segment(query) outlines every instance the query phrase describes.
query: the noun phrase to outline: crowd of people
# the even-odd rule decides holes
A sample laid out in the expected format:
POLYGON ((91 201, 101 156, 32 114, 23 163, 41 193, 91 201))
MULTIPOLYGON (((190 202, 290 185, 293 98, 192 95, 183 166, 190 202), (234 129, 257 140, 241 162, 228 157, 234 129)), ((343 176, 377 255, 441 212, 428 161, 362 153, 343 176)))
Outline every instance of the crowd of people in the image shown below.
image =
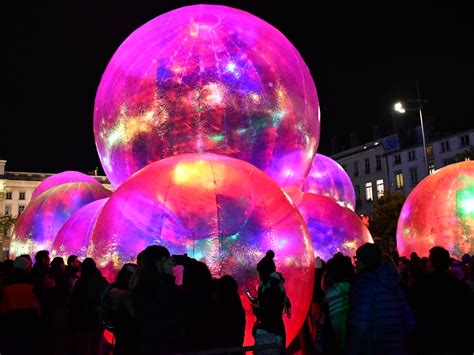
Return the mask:
MULTIPOLYGON (((229 274, 215 280, 206 264, 183 255, 171 255, 165 247, 152 245, 137 255, 137 264, 128 263, 123 266, 113 283, 109 284, 90 257, 80 261, 77 256, 71 255, 65 264, 63 258, 56 257, 51 261, 48 251, 37 251, 34 264, 28 254, 0 263, 0 354, 175 354, 226 348, 240 348, 244 342, 246 319, 237 281, 229 274), (182 265, 182 283, 178 285, 172 271, 178 265, 182 265), (113 334, 113 345, 104 340, 104 332, 113 334)), ((353 258, 338 253, 326 262, 316 258, 315 283, 312 303, 307 319, 298 336, 289 348, 289 352, 307 354, 474 354, 474 257, 466 255, 459 261, 452 259, 448 251, 440 247, 432 247, 428 257, 420 258, 415 252, 408 258, 384 254, 377 245, 367 243, 360 247, 353 258)), ((274 260, 275 254, 270 249, 256 266, 259 277, 258 293, 254 297, 246 290, 256 321, 252 331, 256 345, 273 344, 282 346, 254 352, 258 354, 277 354, 284 350, 286 339, 284 317, 291 317, 291 302, 285 291, 283 275, 277 271, 274 260)))

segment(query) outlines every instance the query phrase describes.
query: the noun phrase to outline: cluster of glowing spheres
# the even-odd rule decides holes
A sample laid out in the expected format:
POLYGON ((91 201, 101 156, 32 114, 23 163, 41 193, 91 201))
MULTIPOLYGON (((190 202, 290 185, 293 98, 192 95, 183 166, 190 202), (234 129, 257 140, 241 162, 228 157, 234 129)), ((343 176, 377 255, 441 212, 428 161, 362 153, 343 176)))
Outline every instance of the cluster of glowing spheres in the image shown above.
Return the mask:
POLYGON ((228 7, 211 5, 197 5, 182 8, 163 14, 140 27, 125 40, 113 56, 104 73, 95 99, 94 125, 95 141, 104 170, 112 185, 116 188, 135 172, 149 164, 164 158, 181 154, 210 152, 244 160, 263 170, 282 186, 306 176, 319 143, 320 115, 316 88, 309 70, 295 47, 274 27, 249 13, 228 7))
POLYGON ((75 171, 64 171, 64 172, 53 175, 47 178, 40 183, 32 193, 31 200, 32 200, 44 192, 52 188, 63 184, 70 183, 80 182, 101 185, 94 177, 75 171))
POLYGON ((310 171, 303 184, 303 192, 307 192, 325 196, 335 200, 337 203, 354 211, 355 209, 356 200, 354 188, 349 176, 337 162, 321 154, 316 154, 310 171))
POLYGON ((104 198, 109 197, 112 193, 100 185, 85 183, 68 183, 51 188, 44 192, 32 201, 30 203, 20 216, 17 222, 16 222, 10 247, 10 253, 12 257, 23 254, 32 254, 40 250, 51 250, 52 244, 59 230, 72 214, 85 205, 93 201, 104 198))
POLYGON ((69 217, 65 224, 61 228, 57 234, 52 246, 52 256, 60 256, 66 258, 71 255, 76 255, 81 258, 87 257, 87 251, 94 226, 103 207, 108 200, 108 198, 103 198, 89 203, 82 207, 69 217))
POLYGON ((421 256, 428 256, 431 248, 435 246, 440 246, 447 249, 453 257, 460 258, 464 253, 474 254, 474 162, 467 161, 460 163, 449 165, 422 180, 409 195, 402 208, 398 222, 397 231, 397 244, 400 255, 407 256, 414 252, 421 256))
POLYGON ((302 216, 274 181, 260 170, 246 162, 232 158, 208 153, 198 154, 188 154, 167 158, 151 164, 135 174, 116 190, 104 207, 96 223, 90 243, 91 255, 108 278, 126 262, 135 261, 137 254, 150 244, 162 245, 168 248, 172 254, 186 254, 206 263, 215 278, 227 274, 232 275, 238 282, 247 316, 246 344, 253 344, 251 330, 255 319, 248 300, 243 292, 245 288, 255 291, 259 283, 255 266, 269 248, 275 251, 278 269, 286 279, 286 289, 293 306, 292 318, 286 321, 288 343, 295 337, 304 321, 311 301, 314 278, 314 257, 312 245, 302 216))
POLYGON ((336 252, 340 252, 348 256, 355 256, 357 248, 367 242, 374 243, 370 233, 356 213, 349 209, 341 206, 333 200, 327 197, 310 193, 305 193, 301 202, 298 207, 306 222, 311 239, 315 248, 315 255, 326 261, 330 259, 336 252))

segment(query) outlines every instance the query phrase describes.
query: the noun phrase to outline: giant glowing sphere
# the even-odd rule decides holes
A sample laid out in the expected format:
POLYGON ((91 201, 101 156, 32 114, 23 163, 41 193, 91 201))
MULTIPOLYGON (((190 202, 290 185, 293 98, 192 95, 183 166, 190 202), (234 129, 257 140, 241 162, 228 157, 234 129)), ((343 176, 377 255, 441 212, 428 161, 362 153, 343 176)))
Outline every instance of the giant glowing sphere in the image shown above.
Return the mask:
POLYGON ((81 258, 85 258, 87 255, 87 251, 91 235, 98 217, 103 207, 108 200, 108 198, 103 198, 89 203, 82 207, 73 214, 60 229, 52 245, 52 255, 64 257, 66 258, 71 255, 76 255, 81 258))
POLYGON ((53 175, 47 178, 40 183, 32 193, 31 200, 32 200, 44 192, 52 188, 66 183, 81 182, 94 184, 101 185, 101 183, 91 176, 75 171, 64 171, 64 172, 53 175))
POLYGON ((275 250, 277 266, 286 279, 286 288, 293 305, 293 317, 287 321, 288 342, 294 338, 304 321, 311 300, 314 278, 314 254, 304 221, 297 209, 286 197, 278 185, 271 178, 249 163, 232 158, 208 153, 198 154, 188 154, 167 158, 149 165, 132 176, 116 191, 105 205, 98 219, 92 235, 89 252, 108 278, 124 263, 134 261, 138 253, 150 244, 164 245, 174 254, 186 254, 206 263, 215 277, 227 274, 234 276, 239 284, 243 302, 247 312, 246 344, 253 343, 251 332, 254 319, 248 300, 242 291, 247 288, 255 292, 258 284, 256 266, 268 249, 275 250))
POLYGON ((428 256, 430 249, 434 246, 440 246, 448 250, 452 256, 459 258, 465 253, 474 254, 474 162, 469 161, 460 163, 449 165, 422 180, 409 195, 404 204, 399 217, 397 229, 397 247, 400 255, 407 256, 414 252, 421 256, 428 256))
POLYGON ((337 203, 354 211, 356 202, 355 193, 351 180, 348 175, 338 163, 330 158, 320 154, 316 154, 310 171, 303 184, 303 191, 326 196, 336 201, 337 203))
POLYGON ((53 242, 59 230, 71 215, 83 206, 93 201, 110 196, 111 192, 100 185, 85 183, 70 183, 63 184, 45 191, 31 202, 22 213, 15 225, 10 248, 10 252, 12 256, 35 253, 40 250, 50 250, 53 242))
POLYGON ((266 22, 246 12, 224 6, 208 5, 197 5, 182 8, 166 13, 146 23, 131 34, 115 52, 104 73, 96 95, 94 118, 95 141, 103 167, 112 185, 117 187, 132 174, 152 162, 177 154, 211 152, 244 160, 260 168, 283 186, 292 180, 306 176, 319 143, 320 120, 317 93, 311 74, 299 53, 283 34, 266 22))
POLYGON ((336 252, 340 252, 348 256, 354 256, 358 247, 368 242, 373 244, 373 241, 370 233, 356 213, 349 209, 341 206, 333 200, 325 196, 309 193, 305 193, 301 202, 298 207, 306 222, 311 239, 315 248, 315 254, 326 261, 332 257, 336 252))

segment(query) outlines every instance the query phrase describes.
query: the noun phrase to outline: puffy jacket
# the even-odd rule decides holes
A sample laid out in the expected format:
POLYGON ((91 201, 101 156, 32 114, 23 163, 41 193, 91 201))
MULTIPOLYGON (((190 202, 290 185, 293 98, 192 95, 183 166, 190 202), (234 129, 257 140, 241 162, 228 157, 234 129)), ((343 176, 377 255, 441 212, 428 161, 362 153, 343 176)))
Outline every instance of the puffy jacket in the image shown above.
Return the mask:
POLYGON ((346 349, 346 354, 381 354, 385 355, 396 354, 405 354, 407 339, 413 332, 415 327, 414 317, 406 300, 400 284, 400 278, 396 270, 389 266, 383 264, 374 271, 361 272, 353 283, 350 294, 350 306, 348 322, 348 334, 346 349))

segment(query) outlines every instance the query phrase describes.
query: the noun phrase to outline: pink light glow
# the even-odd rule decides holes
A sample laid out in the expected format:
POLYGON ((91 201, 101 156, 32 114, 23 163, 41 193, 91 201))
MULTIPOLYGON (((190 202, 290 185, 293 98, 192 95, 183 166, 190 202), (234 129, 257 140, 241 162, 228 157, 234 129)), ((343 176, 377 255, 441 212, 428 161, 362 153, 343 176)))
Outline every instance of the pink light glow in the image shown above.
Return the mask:
POLYGON ((103 198, 89 203, 82 207, 73 214, 60 229, 53 243, 52 250, 52 256, 60 256, 66 258, 71 255, 76 255, 80 258, 84 258, 87 257, 87 250, 92 232, 98 217, 103 207, 108 200, 108 198, 103 198))
POLYGON ((210 152, 245 160, 260 168, 283 186, 304 177, 308 172, 319 142, 320 119, 318 99, 313 79, 300 54, 282 33, 264 21, 246 12, 228 7, 212 5, 197 5, 182 8, 166 13, 146 23, 131 34, 117 50, 105 70, 96 95, 94 119, 95 141, 103 167, 112 185, 116 188, 132 174, 152 162, 177 154, 210 152))
POLYGON ((97 221, 91 240, 89 252, 108 278, 112 279, 123 263, 135 261, 136 255, 148 245, 156 244, 166 246, 172 254, 186 254, 206 263, 215 278, 227 274, 234 276, 239 284, 241 295, 247 315, 247 323, 245 344, 253 344, 251 330, 255 319, 243 290, 248 287, 255 294, 258 283, 256 265, 269 248, 275 251, 277 268, 286 278, 286 289, 294 307, 291 320, 286 320, 287 338, 288 344, 295 337, 305 319, 311 299, 314 279, 314 254, 304 221, 295 206, 289 201, 275 182, 265 174, 250 164, 233 158, 206 153, 202 154, 188 154, 167 158, 149 165, 132 176, 116 191, 105 205, 97 221))
POLYGON ((355 209, 356 201, 355 192, 351 181, 349 177, 342 167, 334 160, 321 154, 316 154, 312 164, 311 170, 305 180, 303 187, 303 191, 325 196, 332 199, 342 206, 346 207, 354 211, 355 209))
POLYGON ((15 226, 10 247, 10 253, 11 257, 23 254, 32 254, 40 250, 50 250, 53 242, 59 230, 71 215, 83 206, 93 201, 110 196, 111 192, 100 185, 80 182, 64 184, 49 189, 40 195, 29 204, 20 216, 15 226))
POLYGON ((356 213, 349 209, 341 206, 333 200, 325 196, 309 193, 305 193, 301 202, 298 207, 307 224, 308 230, 315 249, 315 254, 326 261, 330 258, 337 252, 341 252, 345 255, 354 256, 357 248, 367 242, 374 243, 370 233, 356 213))
POLYGON ((53 175, 47 178, 40 183, 32 193, 31 201, 42 193, 52 188, 66 183, 81 182, 94 184, 101 185, 94 177, 75 171, 66 171, 53 175))
POLYGON ((422 180, 409 195, 402 208, 398 222, 397 231, 397 247, 400 255, 409 257, 411 252, 415 252, 420 256, 429 256, 429 250, 434 246, 440 246, 446 248, 453 257, 459 258, 465 253, 474 254, 474 162, 467 161, 460 163, 449 165, 422 180))

